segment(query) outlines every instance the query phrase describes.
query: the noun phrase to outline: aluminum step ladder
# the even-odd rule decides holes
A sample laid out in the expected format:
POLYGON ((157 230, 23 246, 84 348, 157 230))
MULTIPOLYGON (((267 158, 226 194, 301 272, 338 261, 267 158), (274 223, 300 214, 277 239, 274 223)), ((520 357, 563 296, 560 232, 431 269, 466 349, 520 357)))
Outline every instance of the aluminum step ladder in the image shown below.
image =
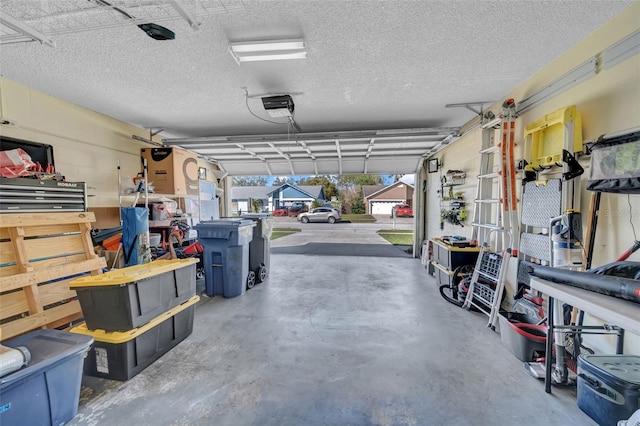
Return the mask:
MULTIPOLYGON (((518 283, 529 288, 530 276, 526 271, 528 262, 554 267, 577 270, 583 269, 580 207, 581 177, 584 171, 574 155, 583 149, 581 126, 581 117, 575 106, 569 106, 550 113, 531 123, 525 129, 525 155, 527 163, 524 169, 522 200, 521 232, 518 259, 518 283)), ((566 336, 560 331, 556 331, 553 338, 555 347, 555 366, 552 373, 553 383, 566 384, 570 382, 570 375, 566 363, 566 336)), ((556 303, 554 313, 548 313, 563 322, 562 304, 556 303)), ((535 368, 537 363, 531 363, 530 368, 535 368)))
POLYGON ((509 257, 517 255, 516 239, 519 234, 518 228, 515 161, 514 163, 516 105, 513 99, 508 99, 502 106, 501 118, 482 124, 482 136, 481 157, 474 211, 472 240, 482 248, 477 260, 463 307, 469 309, 473 306, 489 316, 488 327, 495 329, 505 284, 505 278, 509 257), (497 145, 494 141, 494 125, 501 124, 501 140, 497 145))

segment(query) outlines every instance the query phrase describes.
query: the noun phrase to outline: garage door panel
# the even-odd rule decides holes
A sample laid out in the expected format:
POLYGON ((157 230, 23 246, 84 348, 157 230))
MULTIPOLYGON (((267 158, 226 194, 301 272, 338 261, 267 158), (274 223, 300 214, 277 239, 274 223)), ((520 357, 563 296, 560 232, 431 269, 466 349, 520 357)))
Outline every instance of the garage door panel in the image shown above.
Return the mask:
POLYGON ((371 214, 376 215, 390 215, 392 211, 393 206, 402 203, 398 200, 392 201, 371 201, 371 214))

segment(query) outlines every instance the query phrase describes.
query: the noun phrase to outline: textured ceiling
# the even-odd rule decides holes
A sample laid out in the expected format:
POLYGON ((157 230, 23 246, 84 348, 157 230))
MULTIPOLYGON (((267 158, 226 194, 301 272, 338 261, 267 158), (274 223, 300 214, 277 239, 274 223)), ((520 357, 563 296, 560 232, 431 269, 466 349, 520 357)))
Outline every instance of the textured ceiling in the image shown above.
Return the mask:
MULTIPOLYGON (((301 133, 428 128, 456 128, 473 118, 474 113, 464 108, 445 108, 446 104, 497 100, 630 5, 632 1, 602 0, 556 1, 404 1, 270 1, 180 0, 202 25, 195 31, 179 15, 153 15, 166 12, 168 1, 109 1, 132 15, 153 18, 176 33, 176 40, 156 42, 122 17, 114 23, 87 18, 88 11, 40 18, 29 10, 35 3, 46 12, 63 4, 73 9, 96 4, 85 0, 1 0, 0 10, 43 32, 55 42, 54 48, 36 42, 0 44, 0 71, 3 77, 90 109, 142 127, 163 129, 165 138, 187 138, 296 133, 284 120, 271 119, 261 106, 260 95, 289 93, 294 97, 295 121, 301 133), (237 64, 227 51, 227 42, 284 38, 305 38, 309 57, 301 60, 237 64), (249 110, 263 119, 284 122, 276 125, 257 119, 249 110), (52 25, 63 20, 65 27, 52 25)), ((384 168, 389 172, 415 171, 416 159, 439 141, 432 140, 410 152, 411 161, 394 160, 393 152, 387 152, 370 172, 384 168)), ((360 161, 352 170, 362 172, 366 152, 375 153, 366 144, 358 154, 360 161)), ((320 168, 319 173, 339 173, 339 160, 320 168)), ((271 149, 290 172, 289 158, 271 149)), ((269 172, 265 165, 244 172, 252 174, 269 172)), ((209 147, 208 158, 224 154, 209 147)), ((303 172, 314 173, 314 167, 306 165, 303 172)), ((339 150, 332 151, 332 160, 338 160, 339 150)))

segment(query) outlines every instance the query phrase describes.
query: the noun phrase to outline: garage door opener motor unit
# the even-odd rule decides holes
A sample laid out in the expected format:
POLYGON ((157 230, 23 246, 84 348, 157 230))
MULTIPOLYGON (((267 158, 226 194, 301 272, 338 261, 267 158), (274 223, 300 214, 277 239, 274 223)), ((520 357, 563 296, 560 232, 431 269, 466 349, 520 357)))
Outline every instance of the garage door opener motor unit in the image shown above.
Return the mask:
POLYGON ((262 100, 264 108, 270 116, 275 118, 282 117, 292 117, 294 110, 294 104, 291 95, 280 95, 278 96, 263 97, 262 100))

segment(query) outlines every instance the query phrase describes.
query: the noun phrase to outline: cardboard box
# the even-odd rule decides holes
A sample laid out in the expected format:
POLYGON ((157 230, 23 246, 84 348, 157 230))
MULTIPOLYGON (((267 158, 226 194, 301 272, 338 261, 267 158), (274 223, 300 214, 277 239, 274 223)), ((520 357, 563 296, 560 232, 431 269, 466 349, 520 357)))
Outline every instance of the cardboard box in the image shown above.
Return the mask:
POLYGON ((92 226, 93 229, 104 229, 113 228, 117 227, 121 225, 120 220, 119 207, 89 207, 88 211, 94 213, 96 219, 92 226))
POLYGON ((175 147, 169 147, 165 148, 141 148, 141 158, 147 160, 148 172, 148 179, 153 185, 155 193, 161 194, 182 195, 198 195, 198 164, 196 155, 182 149, 175 147))
POLYGON ((120 269, 125 267, 124 256, 122 250, 118 251, 110 251, 102 249, 96 251, 99 257, 104 257, 107 264, 107 268, 109 269, 113 268, 120 269), (116 253, 118 253, 118 260, 114 263, 116 253))

